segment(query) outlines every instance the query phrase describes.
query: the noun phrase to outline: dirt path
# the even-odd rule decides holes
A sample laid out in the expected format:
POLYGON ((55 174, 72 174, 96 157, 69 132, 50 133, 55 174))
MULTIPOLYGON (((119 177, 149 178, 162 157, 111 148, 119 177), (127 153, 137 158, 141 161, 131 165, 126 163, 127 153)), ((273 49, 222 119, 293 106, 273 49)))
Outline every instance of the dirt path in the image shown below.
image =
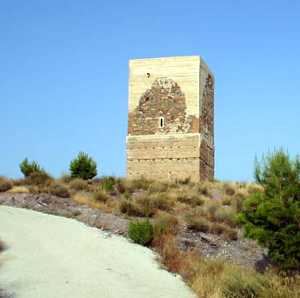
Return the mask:
POLYGON ((166 271, 160 269, 154 258, 153 251, 131 243, 119 236, 110 235, 97 229, 88 227, 78 221, 18 208, 0 206, 0 234, 3 240, 9 245, 9 249, 0 256, 2 263, 0 270, 0 283, 3 288, 15 294, 17 298, 35 298, 39 297, 48 298, 58 297, 75 298, 121 298, 142 298, 195 297, 178 276, 174 276, 166 271))

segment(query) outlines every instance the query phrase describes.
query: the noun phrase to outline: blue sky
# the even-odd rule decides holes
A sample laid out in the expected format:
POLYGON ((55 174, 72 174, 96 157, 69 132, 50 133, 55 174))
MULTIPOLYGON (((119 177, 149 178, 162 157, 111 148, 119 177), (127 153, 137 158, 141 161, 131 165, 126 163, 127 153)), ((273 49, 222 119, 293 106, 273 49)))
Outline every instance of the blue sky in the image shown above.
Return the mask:
POLYGON ((25 157, 39 161, 42 166, 56 177, 67 171, 70 160, 81 150, 86 151, 96 159, 101 175, 125 175, 125 139, 127 128, 128 72, 128 60, 132 58, 190 55, 201 55, 214 73, 216 80, 215 113, 216 177, 222 180, 252 180, 254 157, 279 147, 285 148, 293 155, 300 153, 299 123, 300 101, 299 97, 300 77, 300 1, 282 1, 201 1, 155 1, 73 1, 56 0, 46 1, 10 1, 0 2, 0 175, 19 177, 18 163, 25 157))

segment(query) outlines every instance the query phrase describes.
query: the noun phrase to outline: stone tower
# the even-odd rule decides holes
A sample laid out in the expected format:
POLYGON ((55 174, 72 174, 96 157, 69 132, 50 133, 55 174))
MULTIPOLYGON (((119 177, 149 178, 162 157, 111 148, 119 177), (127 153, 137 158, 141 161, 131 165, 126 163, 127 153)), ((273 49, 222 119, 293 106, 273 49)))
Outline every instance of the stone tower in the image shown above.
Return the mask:
POLYGON ((203 60, 198 56, 189 56, 185 57, 173 57, 129 60, 129 104, 127 150, 127 178, 136 178, 143 177, 151 179, 164 180, 184 179, 190 177, 194 181, 213 179, 214 175, 214 77, 203 60))

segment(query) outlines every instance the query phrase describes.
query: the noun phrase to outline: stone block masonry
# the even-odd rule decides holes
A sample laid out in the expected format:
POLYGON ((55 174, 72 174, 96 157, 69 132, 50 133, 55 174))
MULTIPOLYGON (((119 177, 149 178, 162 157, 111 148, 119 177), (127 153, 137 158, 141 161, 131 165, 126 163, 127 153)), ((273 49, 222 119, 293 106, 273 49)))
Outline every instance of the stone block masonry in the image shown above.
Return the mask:
POLYGON ((197 56, 189 57, 176 57, 145 59, 129 60, 129 103, 127 149, 127 178, 136 178, 143 177, 151 179, 167 180, 184 179, 189 177, 194 181, 213 179, 214 175, 214 79, 212 74, 201 58, 197 56))

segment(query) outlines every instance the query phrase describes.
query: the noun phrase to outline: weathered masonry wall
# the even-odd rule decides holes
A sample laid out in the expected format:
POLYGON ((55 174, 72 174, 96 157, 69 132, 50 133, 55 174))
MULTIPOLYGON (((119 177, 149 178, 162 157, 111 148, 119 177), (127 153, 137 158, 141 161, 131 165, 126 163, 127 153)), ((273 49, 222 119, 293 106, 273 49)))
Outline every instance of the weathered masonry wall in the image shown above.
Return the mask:
POLYGON ((146 178, 151 178, 166 180, 183 179, 187 177, 187 173, 194 180, 200 180, 200 174, 199 170, 200 166, 200 157, 199 159, 200 150, 199 145, 201 141, 199 134, 183 134, 179 137, 176 135, 172 135, 145 137, 143 136, 131 137, 127 139, 128 157, 127 166, 128 176, 131 178, 137 178, 142 176, 146 178))
POLYGON ((189 57, 171 57, 163 58, 143 59, 129 60, 129 112, 132 112, 138 105, 141 97, 147 89, 151 89, 152 84, 156 79, 163 78, 168 78, 177 83, 180 87, 186 98, 187 114, 199 116, 199 106, 200 80, 199 72, 200 68, 200 57, 196 56, 189 57))
POLYGON ((137 178, 142 176, 147 178, 168 180, 190 178, 195 181, 202 179, 212 179, 214 175, 214 121, 213 117, 214 111, 214 80, 205 63, 197 56, 177 57, 131 60, 129 64, 129 103, 127 149, 127 174, 129 178, 137 178))

